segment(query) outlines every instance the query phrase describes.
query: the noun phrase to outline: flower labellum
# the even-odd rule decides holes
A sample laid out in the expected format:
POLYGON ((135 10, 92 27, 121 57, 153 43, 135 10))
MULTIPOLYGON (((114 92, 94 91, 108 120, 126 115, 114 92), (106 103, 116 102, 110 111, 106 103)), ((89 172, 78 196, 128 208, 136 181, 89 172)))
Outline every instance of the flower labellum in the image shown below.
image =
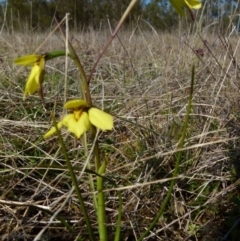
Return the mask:
POLYGON ((45 56, 43 55, 27 55, 18 58, 13 62, 17 65, 28 66, 33 66, 31 70, 30 74, 27 80, 25 88, 23 100, 24 99, 25 101, 26 95, 33 95, 42 85, 44 73, 45 63, 45 56))

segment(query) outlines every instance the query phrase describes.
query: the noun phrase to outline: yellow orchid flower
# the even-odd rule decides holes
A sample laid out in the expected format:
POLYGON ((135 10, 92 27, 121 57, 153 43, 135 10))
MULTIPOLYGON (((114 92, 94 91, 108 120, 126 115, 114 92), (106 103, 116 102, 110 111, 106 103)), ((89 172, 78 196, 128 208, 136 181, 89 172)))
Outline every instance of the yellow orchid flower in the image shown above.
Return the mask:
MULTIPOLYGON (((101 110, 94 107, 89 107, 89 106, 86 101, 79 99, 74 99, 76 100, 72 100, 65 103, 64 108, 70 111, 70 113, 63 117, 63 118, 57 125, 58 129, 62 128, 62 126, 63 126, 67 127, 69 132, 73 133, 78 138, 80 138, 84 132, 85 133, 90 128, 91 124, 98 128, 102 130, 111 130, 113 127, 113 117, 109 114, 101 110)), ((56 133, 56 128, 52 127, 44 136, 45 140, 51 136, 56 133)))
POLYGON ((184 7, 186 7, 190 9, 200 9, 202 5, 200 1, 198 0, 169 0, 171 4, 176 10, 180 15, 184 15, 185 14, 184 9, 184 7))
POLYGON ((17 65, 28 66, 33 66, 30 74, 27 80, 25 88, 23 100, 24 99, 26 98, 26 95, 31 95, 35 93, 41 86, 43 81, 44 72, 45 62, 45 56, 43 55, 27 55, 18 58, 13 62, 17 65))

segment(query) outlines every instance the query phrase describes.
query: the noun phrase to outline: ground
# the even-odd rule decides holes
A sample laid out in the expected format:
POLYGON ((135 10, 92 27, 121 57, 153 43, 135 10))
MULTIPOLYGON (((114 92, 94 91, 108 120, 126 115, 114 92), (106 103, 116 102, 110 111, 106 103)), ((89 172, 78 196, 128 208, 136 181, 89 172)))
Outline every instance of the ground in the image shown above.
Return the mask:
MULTIPOLYGON (((163 205, 169 189, 178 158, 180 163, 170 198, 152 232, 148 234, 146 240, 207 241, 238 240, 240 219, 239 154, 239 98, 240 60, 239 37, 235 34, 213 32, 197 33, 193 31, 187 35, 182 31, 169 33, 145 30, 138 27, 132 30, 122 30, 101 59, 90 83, 91 93, 94 105, 114 115, 114 131, 99 132, 99 141, 101 158, 107 161, 105 188, 109 240, 114 240, 114 236, 119 204, 118 190, 121 191, 123 202, 122 207, 121 240, 137 240, 150 224, 163 205), (189 106, 193 65, 195 69, 192 102, 189 106), (180 145, 186 121, 187 128, 182 149, 180 145), (188 106, 191 112, 187 121, 188 106)), ((52 114, 54 110, 57 121, 63 116, 64 92, 68 99, 80 97, 78 73, 72 61, 68 60, 67 75, 67 89, 64 85, 65 57, 53 60, 47 62, 44 83, 44 104, 37 94, 22 99, 26 79, 31 69, 14 66, 13 62, 16 57, 36 52, 43 53, 66 47, 58 31, 50 35, 46 33, 18 33, 2 33, 0 41, 1 56, 0 75, 0 160, 1 175, 0 226, 1 240, 32 240, 45 228, 41 240, 75 240, 78 235, 84 240, 89 240, 82 212, 74 192, 71 193, 72 184, 63 154, 57 136, 45 141, 42 136, 52 125, 52 114), (44 209, 48 208, 66 221, 75 230, 71 232, 56 218, 50 223, 51 215, 44 209)), ((91 29, 85 32, 70 32, 70 40, 80 58, 87 76, 111 33, 107 30, 96 31, 91 29)), ((62 133, 75 174, 79 176, 86 160, 81 139, 77 141, 64 129, 62 133)), ((84 173, 78 182, 96 235, 98 235, 97 221, 93 206, 92 193, 89 187, 88 174, 84 173)), ((92 170, 95 163, 91 158, 92 170)))

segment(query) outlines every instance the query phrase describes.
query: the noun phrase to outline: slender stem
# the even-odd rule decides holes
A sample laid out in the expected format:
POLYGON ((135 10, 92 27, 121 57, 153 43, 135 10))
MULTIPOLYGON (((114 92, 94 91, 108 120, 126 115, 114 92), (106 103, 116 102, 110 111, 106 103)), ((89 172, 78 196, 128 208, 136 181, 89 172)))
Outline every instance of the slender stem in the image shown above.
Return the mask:
MULTIPOLYGON (((97 182, 98 200, 98 207, 97 214, 98 218, 99 234, 99 240, 102 241, 107 241, 108 238, 107 237, 106 218, 105 203, 105 196, 103 190, 103 178, 99 176, 97 178, 97 182)), ((104 160, 104 161, 99 169, 98 174, 102 175, 105 173, 106 165, 106 160, 104 160)))
POLYGON ((98 173, 100 166, 100 154, 98 140, 95 140, 95 138, 95 137, 97 133, 96 128, 95 126, 91 126, 91 131, 92 141, 94 144, 94 139, 95 141, 94 150, 95 167, 96 174, 97 173, 98 173))
MULTIPOLYGON (((68 44, 69 55, 72 59, 79 70, 80 75, 79 77, 79 81, 82 97, 91 107, 92 103, 89 87, 89 84, 88 84, 85 72, 77 55, 74 49, 71 44, 68 40, 66 40, 66 37, 61 28, 60 29, 64 37, 68 44)), ((96 212, 97 210, 97 214, 99 221, 99 234, 102 241, 106 241, 107 239, 106 219, 105 202, 104 194, 102 191, 98 192, 98 197, 96 197, 96 194, 93 194, 93 201, 96 212)), ((100 169, 100 155, 99 150, 98 141, 96 140, 94 147, 95 167, 97 174, 100 169)), ((85 133, 83 139, 84 151, 85 149, 85 154, 87 154, 87 140, 86 135, 85 133)), ((101 178, 101 181, 97 180, 97 188, 100 190, 104 189, 103 188, 103 181, 101 178)), ((89 174, 90 187, 93 191, 95 190, 92 176, 89 174)), ((91 128, 92 136, 92 140, 94 141, 96 134, 96 129, 93 125, 91 128)), ((90 163, 88 166, 89 170, 90 168, 90 163)), ((105 167, 104 170, 105 172, 105 167)))
MULTIPOLYGON (((68 51, 69 51, 68 55, 74 62, 79 71, 80 75, 79 76, 79 82, 82 98, 87 101, 87 102, 91 107, 92 103, 92 102, 86 75, 82 65, 70 41, 67 40, 64 32, 60 26, 59 28, 60 30, 63 36, 63 37, 68 44, 68 51)), ((87 156, 88 152, 87 144, 87 140, 86 133, 84 133, 83 138, 83 143, 85 156, 87 156)), ((93 192, 95 191, 94 182, 91 174, 89 174, 89 177, 90 187, 93 192)), ((97 209, 97 199, 95 194, 93 194, 93 201, 95 209, 96 211, 97 209)), ((90 162, 87 167, 90 169, 91 169, 90 162)))
MULTIPOLYGON (((88 84, 87 85, 86 77, 85 73, 80 61, 73 48, 70 42, 68 43, 69 47, 69 54, 72 59, 79 70, 81 77, 79 75, 79 81, 81 92, 83 97, 91 107, 92 103, 92 102, 88 84)), ((83 138, 83 142, 85 154, 87 156, 88 151, 87 146, 87 142, 86 133, 84 133, 83 138)), ((89 176, 90 188, 93 190, 91 191, 95 191, 94 182, 91 174, 89 174, 89 176)), ((96 211, 97 209, 97 199, 96 194, 93 194, 93 201, 95 209, 96 211)), ((97 141, 96 140, 96 144, 94 148, 95 150, 97 145, 98 146, 97 141)), ((95 134, 96 132, 96 128, 92 126, 93 131, 95 128, 95 134)), ((89 170, 91 168, 89 162, 88 166, 89 170)), ((96 151, 94 150, 95 155, 94 155, 96 159, 96 151)), ((94 134, 93 139, 94 141, 95 136, 94 134)))
POLYGON ((106 51, 109 46, 118 32, 123 23, 130 12, 131 10, 137 2, 139 0, 132 0, 125 11, 121 18, 112 35, 111 35, 103 49, 92 68, 89 76, 88 77, 88 81, 87 79, 88 84, 89 84, 93 74, 101 58, 106 51))
POLYGON ((88 232, 90 236, 91 241, 95 241, 94 233, 92 229, 90 221, 87 210, 86 209, 85 204, 82 197, 81 193, 78 187, 78 184, 76 176, 73 170, 73 168, 68 155, 67 152, 64 141, 63 140, 60 132, 57 126, 55 119, 53 117, 54 121, 54 125, 57 131, 57 133, 59 140, 60 146, 61 144, 62 151, 64 155, 69 173, 71 177, 72 182, 75 189, 76 194, 83 212, 84 218, 87 226, 88 232))
MULTIPOLYGON (((103 191, 102 193, 103 187, 103 179, 98 177, 97 176, 98 202, 98 217, 99 229, 100 241, 107 241, 107 235, 106 220, 105 199, 103 191)), ((129 13, 137 1, 138 0, 132 0, 123 15, 114 31, 112 36, 109 39, 103 50, 99 56, 93 67, 86 83, 89 85, 93 74, 98 63, 116 35, 129 13)), ((94 147, 95 165, 95 169, 97 173, 101 174, 105 173, 106 163, 106 161, 104 161, 101 166, 100 157, 99 146, 97 140, 94 147)), ((116 232, 115 240, 119 239, 120 235, 120 228, 118 225, 116 232)), ((94 139, 96 134, 96 129, 93 125, 91 129, 92 135, 92 139, 94 139)), ((121 215, 119 215, 119 216, 121 220, 121 215)), ((86 90, 89 92, 89 89, 86 90)), ((119 226, 119 222, 118 220, 118 224, 119 226)))
POLYGON ((96 129, 93 125, 91 129, 92 138, 92 142, 94 145, 94 150, 95 168, 95 172, 100 176, 97 176, 97 192, 98 190, 97 197, 97 212, 99 231, 99 235, 100 241, 107 241, 107 236, 106 217, 105 200, 105 196, 102 191, 104 186, 103 184, 103 180, 102 176, 105 172, 106 166, 106 160, 104 160, 101 166, 99 147, 97 138, 97 134, 96 129))
MULTIPOLYGON (((119 241, 120 239, 121 229, 121 225, 122 209, 122 198, 121 191, 117 191, 119 199, 118 216, 117 220, 115 236, 114 241, 119 241)), ((103 178, 101 179, 106 180, 110 183, 115 187, 117 187, 117 184, 111 179, 98 173, 94 171, 89 169, 85 169, 86 174, 87 173, 90 173, 96 175, 98 177, 103 178)))
MULTIPOLYGON (((84 134, 82 139, 83 141, 84 152, 86 157, 88 156, 87 140, 87 138, 86 134, 84 134)), ((92 174, 88 173, 89 183, 90 187, 93 192, 95 192, 95 189, 94 182, 92 174)), ((93 202, 96 213, 97 211, 97 198, 96 194, 93 194, 93 202)), ((91 169, 91 165, 89 161, 87 164, 87 168, 90 169, 91 169)))
POLYGON ((66 43, 67 41, 68 45, 68 51, 69 51, 68 55, 74 62, 78 69, 80 74, 79 79, 80 88, 82 96, 83 99, 87 101, 90 106, 92 105, 91 97, 89 89, 89 86, 87 82, 87 78, 85 72, 81 63, 73 47, 70 42, 66 38, 66 36, 64 32, 61 27, 60 25, 59 28, 66 43))
MULTIPOLYGON (((178 147, 179 149, 183 148, 186 136, 188 123, 189 123, 189 119, 191 110, 192 102, 193 91, 194 81, 195 72, 195 68, 193 65, 192 69, 191 86, 191 88, 188 103, 186 116, 185 119, 182 130, 182 134, 178 147)), ((157 214, 148 228, 141 236, 138 240, 138 241, 142 241, 144 237, 146 237, 150 231, 154 228, 155 224, 157 223, 159 219, 162 215, 164 210, 170 199, 176 180, 177 179, 173 179, 170 184, 170 186, 167 195, 164 200, 162 205, 157 214)), ((184 151, 179 151, 178 153, 177 151, 175 158, 176 162, 174 171, 173 176, 174 177, 176 177, 178 174, 180 162, 183 152, 184 151)))
POLYGON ((69 13, 66 13, 66 22, 65 20, 66 26, 66 34, 65 49, 66 52, 65 57, 65 66, 64 87, 64 102, 66 102, 67 98, 67 81, 68 75, 67 77, 68 65, 68 52, 69 54, 68 46, 69 30, 68 22, 69 18, 69 13))

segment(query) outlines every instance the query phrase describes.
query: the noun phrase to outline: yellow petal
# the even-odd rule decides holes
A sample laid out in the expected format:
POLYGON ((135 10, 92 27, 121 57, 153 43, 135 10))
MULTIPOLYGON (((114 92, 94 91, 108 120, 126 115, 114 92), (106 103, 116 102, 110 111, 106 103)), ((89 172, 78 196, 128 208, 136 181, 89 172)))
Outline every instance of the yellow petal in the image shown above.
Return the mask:
POLYGON ((184 9, 184 7, 189 7, 191 9, 198 9, 202 7, 200 6, 202 6, 200 1, 198 0, 169 0, 171 4, 176 10, 180 15, 184 15, 185 14, 184 9))
POLYGON ((45 61, 44 57, 43 59, 42 57, 39 64, 39 84, 42 83, 43 83, 44 75, 45 61))
POLYGON ((15 59, 14 63, 17 65, 30 66, 37 62, 41 59, 43 59, 45 58, 39 55, 25 55, 27 56, 23 56, 15 59))
POLYGON ((184 15, 185 13, 183 8, 184 4, 183 0, 169 0, 171 4, 180 15, 184 15))
POLYGON ((43 69, 44 71, 45 63, 45 58, 43 57, 40 58, 39 66, 42 72, 43 69))
MULTIPOLYGON (((44 139, 48 139, 50 137, 54 134, 55 134, 57 130, 55 129, 57 128, 53 127, 46 133, 45 132, 44 139)), ((63 125, 63 121, 60 121, 57 125, 58 129, 62 129, 61 128, 63 125)))
POLYGON ((196 0, 184 0, 187 6, 192 9, 200 9, 202 5, 200 1, 196 0))
POLYGON ((87 107, 87 102, 85 100, 77 99, 73 99, 75 100, 71 100, 65 103, 64 108, 67 109, 74 109, 82 107, 87 107))
POLYGON ((74 120, 74 115, 72 114, 68 114, 63 118, 62 122, 63 121, 64 126, 68 127, 68 124, 69 120, 73 118, 74 120))
POLYGON ((27 80, 27 82, 25 88, 24 96, 28 95, 27 94, 31 95, 35 93, 38 89, 39 87, 39 83, 40 69, 38 65, 36 64, 35 64, 32 69, 30 74, 27 80))
POLYGON ((98 128, 102 130, 111 130, 113 127, 113 117, 109 114, 99 109, 95 108, 90 108, 88 112, 89 114, 89 119, 92 124, 98 128))
POLYGON ((69 118, 67 123, 68 129, 71 132, 75 134, 77 138, 80 138, 82 134, 86 132, 90 127, 90 123, 88 115, 86 112, 83 112, 81 115, 81 116, 77 121, 74 117, 74 115, 72 115, 72 118, 69 118))

